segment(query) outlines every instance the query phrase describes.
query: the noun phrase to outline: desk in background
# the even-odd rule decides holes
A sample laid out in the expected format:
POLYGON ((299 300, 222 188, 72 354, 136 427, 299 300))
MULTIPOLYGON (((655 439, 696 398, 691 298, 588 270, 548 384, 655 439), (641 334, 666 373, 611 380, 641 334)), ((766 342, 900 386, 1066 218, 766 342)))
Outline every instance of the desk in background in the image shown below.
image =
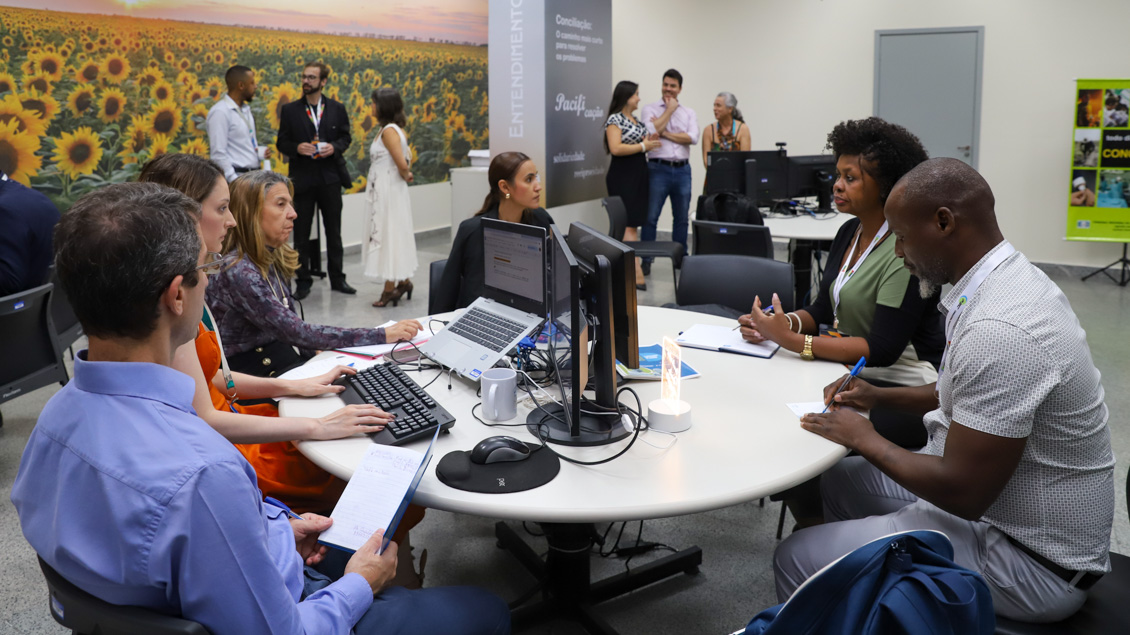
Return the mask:
MULTIPOLYGON (((693 406, 694 427, 675 436, 646 431, 624 456, 601 466, 585 467, 562 462, 560 473, 552 482, 530 491, 497 495, 466 492, 443 485, 434 474, 439 458, 453 450, 468 450, 484 438, 501 434, 537 442, 524 428, 485 427, 469 414, 478 401, 477 384, 457 377, 448 391, 446 373, 428 388, 428 393, 458 419, 448 434, 439 435, 434 459, 416 493, 415 502, 426 507, 493 518, 541 522, 551 542, 550 559, 544 563, 502 522, 495 527, 499 542, 516 554, 526 567, 545 574, 555 610, 571 613, 598 632, 614 632, 593 611, 591 605, 683 571, 695 571, 702 555, 695 547, 601 582, 589 584, 589 550, 576 551, 581 543, 587 544, 592 523, 660 518, 702 512, 761 498, 797 485, 826 470, 847 453, 847 449, 803 430, 785 403, 819 401, 823 387, 845 373, 842 365, 822 361, 804 362, 796 354, 781 350, 771 360, 685 348, 682 359, 701 372, 702 377, 682 383, 682 398, 693 406)), ((319 466, 344 479, 349 479, 371 441, 365 436, 335 440, 296 442, 298 449, 319 466)), ((649 346, 696 323, 733 325, 732 319, 642 305, 638 311, 640 343, 649 346)), ((280 399, 280 416, 322 416, 342 406, 338 396, 280 399)), ((629 442, 625 440, 607 446, 580 448, 553 446, 558 452, 580 460, 593 461, 616 454, 629 442)), ((659 382, 633 382, 644 408, 660 393, 659 382)), ((515 612, 516 629, 537 610, 529 607, 515 612)), ((410 374, 424 386, 439 370, 410 374)), ((524 421, 529 408, 520 407, 515 422, 524 421)), ((634 400, 626 393, 620 401, 634 406, 634 400)))
MULTIPOLYGON (((796 216, 764 216, 764 223, 774 239, 781 238, 790 239, 790 261, 794 264, 795 300, 797 308, 805 306, 805 297, 812 288, 819 284, 819 279, 813 280, 813 257, 820 244, 832 241, 842 225, 854 216, 847 214, 836 213, 829 216, 815 217, 809 214, 803 214, 796 216)), ((817 260, 817 275, 821 268, 817 260)))

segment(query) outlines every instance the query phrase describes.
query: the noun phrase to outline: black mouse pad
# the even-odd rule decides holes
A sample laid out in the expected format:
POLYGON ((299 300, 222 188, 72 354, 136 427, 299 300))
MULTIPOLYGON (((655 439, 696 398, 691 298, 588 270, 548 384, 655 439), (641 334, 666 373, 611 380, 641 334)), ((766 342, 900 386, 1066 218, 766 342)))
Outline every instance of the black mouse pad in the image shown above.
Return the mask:
POLYGON ((552 452, 539 446, 533 448, 530 457, 523 461, 511 462, 499 462, 481 465, 470 461, 470 451, 453 451, 444 456, 436 467, 436 474, 440 481, 447 485, 460 490, 490 494, 518 492, 540 487, 554 479, 560 470, 560 459, 552 452))

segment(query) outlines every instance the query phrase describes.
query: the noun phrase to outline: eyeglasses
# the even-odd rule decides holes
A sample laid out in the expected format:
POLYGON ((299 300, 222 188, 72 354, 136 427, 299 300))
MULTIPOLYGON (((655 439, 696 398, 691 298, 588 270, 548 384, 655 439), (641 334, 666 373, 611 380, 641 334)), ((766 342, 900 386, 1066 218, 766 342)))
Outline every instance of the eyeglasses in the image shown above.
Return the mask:
POLYGON ((207 252, 204 263, 196 266, 193 271, 202 271, 207 275, 213 275, 219 273, 223 268, 227 264, 234 260, 234 254, 226 256, 218 252, 207 252))
POLYGON ((317 81, 321 79, 320 74, 299 74, 300 79, 304 79, 313 81, 317 81))

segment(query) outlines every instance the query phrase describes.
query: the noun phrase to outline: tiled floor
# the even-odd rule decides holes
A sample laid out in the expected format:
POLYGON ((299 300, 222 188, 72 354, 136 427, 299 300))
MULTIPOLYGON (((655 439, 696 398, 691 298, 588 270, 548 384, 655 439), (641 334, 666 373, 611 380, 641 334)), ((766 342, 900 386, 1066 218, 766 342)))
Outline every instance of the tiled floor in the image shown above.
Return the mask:
MULTIPOLYGON (((771 567, 778 510, 776 503, 763 508, 750 503, 696 515, 649 521, 644 525, 643 538, 680 548, 698 544, 704 551, 704 562, 698 575, 673 578, 602 606, 603 615, 624 633, 727 633, 742 627, 756 612, 775 603, 771 567)), ((1125 458, 1130 458, 1130 432, 1124 418, 1130 407, 1130 397, 1123 388, 1130 379, 1130 339, 1121 331, 1130 321, 1130 292, 1098 277, 1082 284, 1076 272, 1049 266, 1048 273, 1064 289, 1087 333, 1095 361, 1103 375, 1115 452, 1120 461, 1116 469, 1117 508, 1111 549, 1130 554, 1130 525, 1123 496, 1126 474, 1125 458)), ((0 430, 0 484, 5 494, 0 509, 0 633, 63 633, 48 615, 45 586, 31 550, 23 538, 8 497, 24 444, 44 403, 57 388, 45 388, 3 405, 4 425, 0 430)), ((535 581, 506 553, 495 547, 493 520, 432 510, 413 533, 413 544, 429 550, 427 585, 476 584, 489 588, 510 601, 531 588, 535 581)), ((349 326, 374 326, 388 320, 424 315, 427 303, 427 262, 447 256, 450 238, 443 233, 418 240, 421 267, 413 299, 397 306, 378 310, 369 306, 379 295, 380 286, 361 277, 359 255, 347 255, 347 274, 360 293, 352 297, 330 292, 327 283, 318 284, 305 303, 307 320, 349 326)), ((658 305, 674 300, 669 264, 658 260, 648 281, 649 290, 640 294, 641 304, 658 305)), ((594 576, 609 575, 624 570, 623 560, 593 558, 594 576)), ((530 632, 545 633, 581 633, 577 625, 555 622, 530 632)), ((544 550, 544 542, 531 538, 532 543, 544 550)), ((633 565, 648 561, 646 556, 632 560, 633 565)))

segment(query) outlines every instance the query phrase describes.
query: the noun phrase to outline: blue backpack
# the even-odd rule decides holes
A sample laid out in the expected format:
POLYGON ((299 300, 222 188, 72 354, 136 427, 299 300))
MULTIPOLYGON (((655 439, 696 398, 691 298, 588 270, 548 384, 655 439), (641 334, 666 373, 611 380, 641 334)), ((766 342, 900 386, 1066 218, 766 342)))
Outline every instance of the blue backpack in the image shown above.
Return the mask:
POLYGON ((746 626, 745 635, 866 634, 992 635, 996 627, 990 591, 980 575, 953 563, 953 547, 943 532, 923 530, 892 534, 857 549, 829 565, 803 583, 786 603, 762 611, 746 626))

